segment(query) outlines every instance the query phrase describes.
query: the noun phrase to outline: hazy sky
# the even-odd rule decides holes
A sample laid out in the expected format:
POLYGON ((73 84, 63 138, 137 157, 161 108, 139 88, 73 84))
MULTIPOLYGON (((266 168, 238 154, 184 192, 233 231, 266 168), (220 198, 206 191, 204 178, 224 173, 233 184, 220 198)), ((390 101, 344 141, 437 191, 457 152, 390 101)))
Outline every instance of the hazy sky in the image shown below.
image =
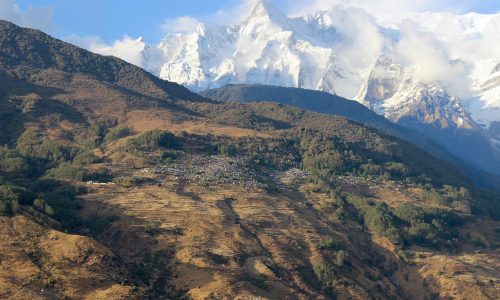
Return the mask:
MULTIPOLYGON (((36 27, 63 39, 68 36, 91 37, 100 38, 103 42, 110 43, 127 35, 134 38, 142 36, 146 41, 154 43, 160 40, 167 28, 171 25, 183 26, 186 22, 196 19, 208 23, 226 23, 234 21, 248 10, 249 3, 256 0, 124 0, 0 0, 0 18, 9 20, 23 26, 36 27)), ((280 9, 289 14, 299 13, 311 10, 327 8, 336 4, 361 7, 382 18, 386 18, 410 11, 424 11, 428 10, 449 11, 457 13, 465 13, 473 11, 485 13, 495 13, 500 12, 500 0, 320 0, 273 0, 272 2, 280 9)))

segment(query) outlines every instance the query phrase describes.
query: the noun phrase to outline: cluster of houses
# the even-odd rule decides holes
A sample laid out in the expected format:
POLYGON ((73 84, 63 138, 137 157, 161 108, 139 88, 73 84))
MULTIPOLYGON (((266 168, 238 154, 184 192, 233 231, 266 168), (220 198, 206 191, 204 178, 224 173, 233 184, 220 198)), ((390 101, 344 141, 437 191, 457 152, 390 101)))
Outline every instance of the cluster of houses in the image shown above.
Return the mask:
POLYGON ((205 186, 224 184, 235 184, 249 189, 254 188, 258 188, 263 186, 257 179, 256 173, 248 166, 248 162, 245 159, 236 157, 227 157, 215 155, 210 156, 193 154, 183 154, 183 157, 177 160, 183 163, 172 162, 167 164, 161 164, 151 169, 154 173, 168 176, 172 176, 176 179, 181 179, 199 183, 200 185, 205 186))
POLYGON ((292 168, 285 171, 275 171, 271 172, 270 177, 274 180, 277 185, 277 188, 282 190, 286 189, 290 187, 295 187, 307 181, 309 173, 303 170, 296 168, 292 168))

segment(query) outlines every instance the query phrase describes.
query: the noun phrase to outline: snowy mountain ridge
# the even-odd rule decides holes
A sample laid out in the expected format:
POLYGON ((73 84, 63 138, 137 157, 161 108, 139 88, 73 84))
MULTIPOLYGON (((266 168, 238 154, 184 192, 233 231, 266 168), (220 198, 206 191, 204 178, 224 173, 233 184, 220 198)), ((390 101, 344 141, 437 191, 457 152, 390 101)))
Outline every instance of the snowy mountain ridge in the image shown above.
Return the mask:
MULTIPOLYGON (((180 83, 195 91, 217 88, 227 84, 254 83, 321 90, 358 101, 394 121, 410 116, 415 117, 425 123, 440 127, 473 128, 496 128, 500 122, 500 51, 490 45, 500 45, 500 15, 485 15, 474 13, 459 15, 448 13, 422 13, 409 15, 406 19, 387 25, 382 25, 368 13, 359 9, 338 7, 293 18, 286 16, 268 0, 259 0, 244 20, 232 25, 210 26, 200 23, 193 32, 168 34, 158 45, 145 45, 142 51, 143 67, 163 79, 180 83)), ((500 140, 494 130, 490 130, 492 138, 500 140)))

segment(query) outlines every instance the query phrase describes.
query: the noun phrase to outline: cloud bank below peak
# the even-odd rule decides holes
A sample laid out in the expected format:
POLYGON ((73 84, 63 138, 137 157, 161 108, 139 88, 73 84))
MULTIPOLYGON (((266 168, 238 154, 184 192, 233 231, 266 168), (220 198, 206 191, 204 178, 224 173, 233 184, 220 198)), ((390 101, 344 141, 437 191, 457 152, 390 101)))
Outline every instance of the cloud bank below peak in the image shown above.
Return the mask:
POLYGON ((125 35, 122 39, 116 40, 111 44, 106 44, 102 39, 97 36, 89 36, 81 37, 77 35, 72 35, 65 37, 66 41, 95 53, 110 56, 115 56, 137 66, 142 67, 144 63, 144 58, 142 53, 146 46, 146 44, 142 38, 135 39, 125 35))

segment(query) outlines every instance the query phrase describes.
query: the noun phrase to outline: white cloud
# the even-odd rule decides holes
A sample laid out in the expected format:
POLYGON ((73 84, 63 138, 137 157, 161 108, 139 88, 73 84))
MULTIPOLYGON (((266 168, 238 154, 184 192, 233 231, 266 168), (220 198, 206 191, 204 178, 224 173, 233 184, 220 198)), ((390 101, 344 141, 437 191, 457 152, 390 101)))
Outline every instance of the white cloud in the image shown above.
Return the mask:
POLYGON ((457 16, 457 14, 469 12, 481 8, 477 1, 464 0, 460 1, 452 0, 433 1, 435 0, 410 0, 406 1, 396 0, 315 0, 311 1, 299 0, 288 3, 288 12, 296 16, 321 10, 328 11, 337 11, 343 8, 346 13, 333 25, 343 36, 352 37, 352 47, 341 49, 340 54, 348 59, 351 63, 361 65, 378 49, 385 49, 384 52, 393 52, 405 66, 418 66, 417 76, 424 83, 438 82, 452 95, 462 97, 469 97, 472 83, 470 76, 475 62, 486 59, 498 59, 500 55, 500 48, 491 45, 499 45, 500 17, 488 16, 477 17, 457 16), (376 28, 376 24, 393 28, 398 30, 398 36, 391 40, 381 35, 376 28), (357 8, 365 11, 367 15, 348 13, 351 8, 357 8), (376 18, 376 22, 370 22, 369 14, 376 18), (426 14, 424 20, 421 12, 437 12, 426 14))
POLYGON ((401 35, 401 39, 397 45, 397 52, 401 58, 404 64, 418 66, 418 75, 420 80, 425 83, 439 82, 448 92, 456 96, 465 96, 470 89, 470 82, 467 75, 471 72, 471 66, 463 60, 453 60, 450 54, 447 50, 447 46, 440 42, 433 33, 419 31, 419 26, 411 21, 404 21, 400 29, 401 35))
POLYGON ((334 28, 341 38, 335 48, 337 54, 339 54, 350 62, 352 66, 358 69, 366 67, 371 64, 376 57, 382 50, 386 43, 385 38, 380 32, 375 19, 364 11, 356 8, 349 8, 337 7, 330 10, 328 14, 330 26, 334 28))
POLYGON ((104 42, 100 37, 96 36, 86 36, 84 37, 73 34, 65 37, 64 38, 65 41, 85 49, 90 50, 91 48, 105 46, 107 45, 104 42))
POLYGON ((52 28, 52 16, 53 12, 51 7, 41 7, 37 8, 33 7, 29 7, 24 10, 19 7, 13 0, 0 0, 0 19, 6 20, 14 23, 21 26, 39 29, 48 32, 50 32, 52 28))
POLYGON ((237 23, 248 17, 252 10, 255 6, 259 0, 233 0, 233 5, 231 5, 227 8, 220 9, 210 18, 207 21, 214 24, 222 24, 224 25, 237 23))
POLYGON ((115 56, 137 66, 142 67, 144 64, 144 60, 142 52, 146 45, 142 38, 134 39, 126 35, 122 39, 114 41, 111 45, 107 44, 100 38, 96 36, 91 36, 81 37, 76 35, 72 35, 65 38, 66 41, 93 52, 103 55, 110 55, 115 56))
POLYGON ((161 27, 164 32, 171 33, 187 33, 195 31, 197 27, 200 22, 195 18, 188 16, 182 16, 184 17, 173 18, 175 19, 170 18, 165 20, 161 26, 161 27))
POLYGON ((354 7, 363 9, 379 19, 379 21, 387 21, 402 20, 408 13, 431 11, 446 11, 454 13, 463 13, 478 10, 483 10, 487 7, 500 9, 500 4, 492 4, 487 1, 467 0, 376 0, 296 0, 292 1, 287 1, 287 9, 289 13, 298 14, 319 10, 327 10, 335 6, 354 7))

